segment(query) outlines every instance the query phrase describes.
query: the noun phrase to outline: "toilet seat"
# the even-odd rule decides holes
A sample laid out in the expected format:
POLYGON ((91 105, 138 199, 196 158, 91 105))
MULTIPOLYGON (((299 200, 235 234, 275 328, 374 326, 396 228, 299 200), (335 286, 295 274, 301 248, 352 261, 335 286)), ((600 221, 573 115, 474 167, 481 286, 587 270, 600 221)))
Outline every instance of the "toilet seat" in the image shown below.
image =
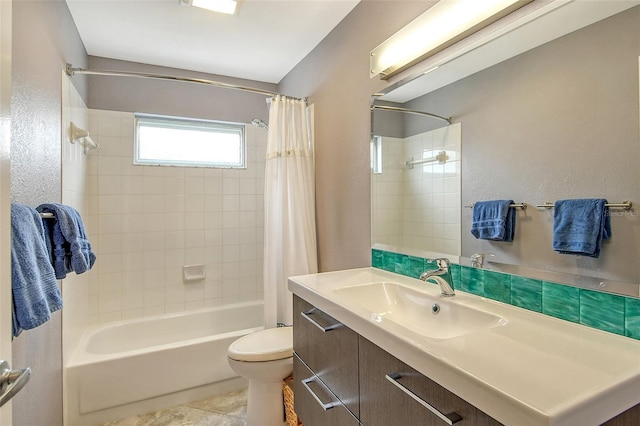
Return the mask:
POLYGON ((249 362, 271 361, 289 358, 293 356, 293 327, 278 327, 255 332, 238 339, 231 344, 228 349, 228 357, 234 360, 249 362))

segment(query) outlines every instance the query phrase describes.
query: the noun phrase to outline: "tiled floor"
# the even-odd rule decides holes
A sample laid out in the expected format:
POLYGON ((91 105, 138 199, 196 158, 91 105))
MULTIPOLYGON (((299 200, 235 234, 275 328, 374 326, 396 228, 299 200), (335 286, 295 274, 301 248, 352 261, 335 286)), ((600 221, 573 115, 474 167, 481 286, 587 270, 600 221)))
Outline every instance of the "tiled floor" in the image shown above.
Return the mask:
POLYGON ((224 394, 215 397, 161 410, 156 412, 141 415, 119 421, 108 423, 102 426, 245 426, 247 390, 224 394))

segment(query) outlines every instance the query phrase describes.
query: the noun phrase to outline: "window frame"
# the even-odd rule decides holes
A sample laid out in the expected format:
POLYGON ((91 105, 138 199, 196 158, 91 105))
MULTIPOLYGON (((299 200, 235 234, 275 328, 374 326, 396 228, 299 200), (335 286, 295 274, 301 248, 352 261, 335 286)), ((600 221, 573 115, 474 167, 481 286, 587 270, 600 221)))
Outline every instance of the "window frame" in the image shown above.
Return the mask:
POLYGON ((247 148, 246 123, 229 122, 225 121, 193 118, 172 116, 141 113, 134 113, 134 143, 133 164, 137 165, 175 167, 196 167, 213 168, 236 169, 247 169, 247 148), (148 124, 152 127, 171 129, 185 129, 214 131, 218 128, 221 132, 237 133, 240 139, 239 156, 240 161, 236 163, 204 161, 174 160, 145 159, 140 157, 140 133, 139 131, 141 124, 148 124))
POLYGON ((376 135, 372 135, 370 143, 370 156, 371 162, 370 166, 373 174, 382 174, 383 170, 382 157, 382 136, 376 135))

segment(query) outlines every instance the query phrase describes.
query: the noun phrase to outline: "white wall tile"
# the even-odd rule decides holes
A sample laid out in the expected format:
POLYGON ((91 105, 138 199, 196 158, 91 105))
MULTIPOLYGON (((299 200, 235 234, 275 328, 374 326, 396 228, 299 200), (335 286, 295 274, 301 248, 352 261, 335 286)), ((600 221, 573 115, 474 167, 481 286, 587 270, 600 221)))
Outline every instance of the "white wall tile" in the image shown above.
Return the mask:
POLYGON ((243 170, 133 165, 133 114, 108 111, 88 111, 88 126, 100 141, 101 149, 94 152, 94 158, 86 157, 87 167, 78 169, 69 167, 68 176, 76 176, 67 189, 68 199, 80 200, 74 191, 87 190, 86 202, 89 210, 88 217, 95 221, 95 246, 101 267, 95 268, 96 278, 87 288, 88 321, 110 321, 194 309, 262 297, 264 158, 266 131, 252 134, 250 168, 243 170), (186 263, 206 265, 207 280, 200 283, 183 284, 182 267, 186 263))
POLYGON ((460 125, 454 125, 434 131, 408 137, 404 139, 390 138, 383 138, 383 173, 372 177, 372 190, 375 208, 372 214, 373 236, 375 242, 446 253, 459 253, 460 235, 449 231, 459 221, 460 197, 460 170, 459 166, 460 138, 460 125), (403 162, 412 157, 416 159, 433 157, 443 150, 447 150, 449 160, 446 165, 434 164, 427 164, 409 169, 402 167, 403 162), (447 248, 458 246, 458 250, 451 252, 447 248), (451 214, 457 208, 458 215, 451 214), (443 206, 447 213, 443 212, 443 206))

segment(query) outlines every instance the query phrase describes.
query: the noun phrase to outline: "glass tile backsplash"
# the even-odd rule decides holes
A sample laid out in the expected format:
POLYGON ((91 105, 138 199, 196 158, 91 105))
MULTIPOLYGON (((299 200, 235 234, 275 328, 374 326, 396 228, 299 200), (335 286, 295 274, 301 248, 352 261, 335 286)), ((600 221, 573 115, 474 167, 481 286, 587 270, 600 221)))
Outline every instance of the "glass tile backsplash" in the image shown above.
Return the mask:
MULTIPOLYGON (((451 271, 456 289, 561 319, 640 340, 640 299, 632 297, 622 296, 585 289, 498 272, 461 265, 451 264, 451 271)), ((425 270, 437 269, 437 265, 422 258, 376 249, 372 249, 372 266, 381 269, 416 278, 425 270)))

